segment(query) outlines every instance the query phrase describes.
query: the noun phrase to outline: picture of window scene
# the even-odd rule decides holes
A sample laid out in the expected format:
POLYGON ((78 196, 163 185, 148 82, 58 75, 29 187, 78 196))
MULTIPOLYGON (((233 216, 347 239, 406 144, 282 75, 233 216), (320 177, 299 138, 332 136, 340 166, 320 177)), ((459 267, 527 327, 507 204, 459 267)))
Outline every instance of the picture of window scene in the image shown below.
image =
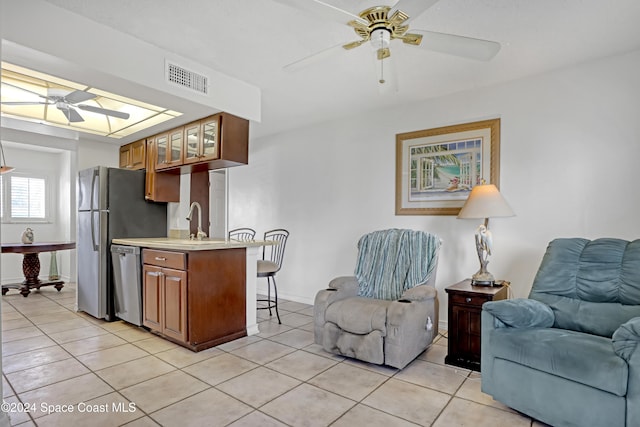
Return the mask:
POLYGON ((465 200, 473 186, 481 183, 482 177, 482 138, 473 138, 473 139, 431 144, 418 145, 410 147, 410 192, 409 201, 442 200, 465 200))

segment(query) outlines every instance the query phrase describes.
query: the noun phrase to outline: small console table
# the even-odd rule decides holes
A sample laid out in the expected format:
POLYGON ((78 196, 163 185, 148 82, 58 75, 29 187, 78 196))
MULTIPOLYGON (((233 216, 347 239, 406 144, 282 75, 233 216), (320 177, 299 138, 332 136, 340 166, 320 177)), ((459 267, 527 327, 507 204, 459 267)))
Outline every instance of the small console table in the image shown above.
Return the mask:
POLYGON ((490 287, 484 286, 471 286, 471 280, 467 279, 444 289, 448 295, 448 352, 444 363, 480 372, 481 358, 481 317, 482 305, 488 301, 507 299, 508 286, 503 285, 490 287))
POLYGON ((21 294, 26 298, 29 294, 31 289, 35 288, 38 289, 43 286, 53 286, 59 291, 63 288, 64 282, 60 280, 39 280, 40 267, 39 252, 49 252, 76 248, 75 242, 50 242, 48 243, 33 243, 29 244, 17 243, 1 243, 1 249, 2 253, 19 253, 23 254, 23 261, 22 266, 25 279, 22 283, 10 284, 2 285, 2 295, 5 295, 9 289, 19 289, 21 294))

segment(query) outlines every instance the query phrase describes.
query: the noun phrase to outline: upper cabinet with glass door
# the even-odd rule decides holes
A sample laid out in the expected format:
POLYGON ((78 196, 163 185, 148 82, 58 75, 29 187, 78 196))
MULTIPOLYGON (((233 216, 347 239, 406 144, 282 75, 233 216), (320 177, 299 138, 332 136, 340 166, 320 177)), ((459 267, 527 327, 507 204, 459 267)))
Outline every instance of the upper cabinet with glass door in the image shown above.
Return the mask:
POLYGON ((155 169, 158 170, 180 166, 183 162, 183 150, 184 128, 180 126, 179 128, 173 129, 166 133, 161 134, 154 137, 154 141, 156 152, 156 162, 155 169))
POLYGON ((220 116, 216 115, 185 126, 185 135, 184 164, 190 164, 214 160, 219 158, 220 132, 220 116))

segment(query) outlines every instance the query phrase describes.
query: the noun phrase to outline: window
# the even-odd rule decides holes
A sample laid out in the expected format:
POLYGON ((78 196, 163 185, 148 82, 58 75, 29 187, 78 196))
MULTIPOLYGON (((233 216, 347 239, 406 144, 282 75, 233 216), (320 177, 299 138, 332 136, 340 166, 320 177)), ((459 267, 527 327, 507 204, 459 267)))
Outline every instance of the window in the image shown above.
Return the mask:
POLYGON ((14 172, 0 177, 0 185, 2 189, 2 195, 0 209, 2 218, 2 222, 49 222, 50 213, 48 207, 49 197, 50 191, 48 191, 49 184, 48 176, 36 173, 14 172))

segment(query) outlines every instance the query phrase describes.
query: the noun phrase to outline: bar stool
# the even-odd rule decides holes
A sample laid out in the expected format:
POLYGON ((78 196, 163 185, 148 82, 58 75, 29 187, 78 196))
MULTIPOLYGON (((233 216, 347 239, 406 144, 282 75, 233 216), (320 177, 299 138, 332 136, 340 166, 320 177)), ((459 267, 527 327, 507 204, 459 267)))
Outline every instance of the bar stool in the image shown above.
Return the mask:
POLYGON ((272 313, 271 309, 274 308, 278 319, 278 323, 281 324, 278 309, 278 300, 275 276, 282 266, 283 258, 285 247, 289 234, 288 230, 282 229, 274 229, 264 233, 264 241, 274 241, 276 244, 263 246, 262 260, 257 260, 257 278, 266 277, 268 282, 267 289, 267 299, 257 299, 257 301, 267 302, 267 305, 263 307, 258 307, 258 309, 268 309, 270 317, 272 313), (274 294, 274 299, 271 298, 271 284, 273 284, 274 294))
POLYGON ((253 241, 256 233, 254 229, 248 228, 235 228, 237 229, 229 230, 228 235, 229 239, 233 239, 239 241, 253 241))

